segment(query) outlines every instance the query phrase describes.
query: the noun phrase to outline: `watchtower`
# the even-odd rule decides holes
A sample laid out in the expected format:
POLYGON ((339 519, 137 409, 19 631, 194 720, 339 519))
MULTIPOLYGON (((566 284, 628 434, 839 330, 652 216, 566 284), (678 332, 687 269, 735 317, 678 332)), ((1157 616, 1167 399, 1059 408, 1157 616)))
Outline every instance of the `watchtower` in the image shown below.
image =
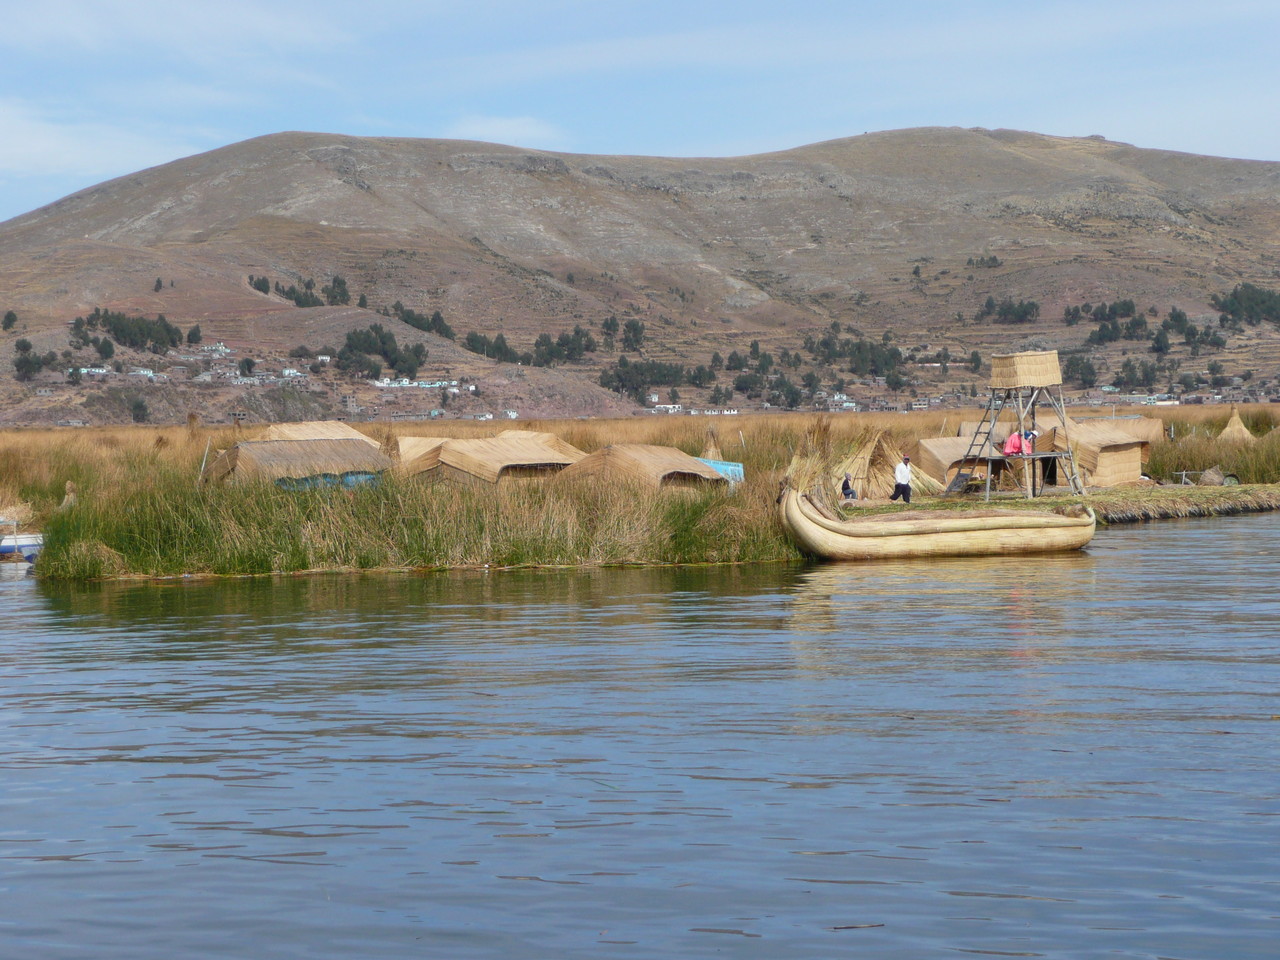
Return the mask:
MULTIPOLYGON (((1071 491, 1077 495, 1085 495, 1071 445, 1061 387, 1062 379, 1057 350, 1023 352, 993 356, 989 398, 983 418, 972 439, 964 463, 979 460, 987 462, 987 496, 990 497, 990 476, 995 465, 1022 466, 1022 488, 1028 497, 1036 495, 1035 474, 1036 467, 1057 469, 1060 463, 1071 491), (1053 428, 1062 432, 1061 449, 1045 450, 1034 449, 1014 457, 1004 457, 996 446, 995 434, 1000 417, 1007 408, 1015 414, 1010 428, 1024 434, 1049 426, 1037 421, 1037 407, 1046 403, 1057 416, 1053 428)), ((955 492, 964 483, 959 474, 948 488, 948 492, 955 492)))

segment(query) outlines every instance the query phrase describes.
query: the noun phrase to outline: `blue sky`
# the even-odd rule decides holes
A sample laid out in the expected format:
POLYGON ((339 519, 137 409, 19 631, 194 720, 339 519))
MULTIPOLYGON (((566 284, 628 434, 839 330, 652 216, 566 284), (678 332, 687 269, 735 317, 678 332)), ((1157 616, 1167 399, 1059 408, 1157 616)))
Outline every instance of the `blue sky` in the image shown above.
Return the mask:
POLYGON ((42 0, 0 1, 0 221, 104 180, 259 135, 294 129, 379 136, 476 139, 573 153, 723 156, 764 152, 873 131, 932 125, 1023 129, 1058 135, 1100 135, 1144 147, 1280 161, 1280 3, 1273 1, 1024 0, 769 2, 581 0, 368 0, 364 3, 280 0, 42 0))

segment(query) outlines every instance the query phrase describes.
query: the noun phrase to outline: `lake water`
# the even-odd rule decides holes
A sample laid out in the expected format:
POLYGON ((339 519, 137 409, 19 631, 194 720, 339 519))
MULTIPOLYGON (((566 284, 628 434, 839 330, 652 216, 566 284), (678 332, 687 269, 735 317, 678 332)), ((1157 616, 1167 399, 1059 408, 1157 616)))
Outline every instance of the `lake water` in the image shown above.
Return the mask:
POLYGON ((8 616, 0 647, 0 955, 9 960, 239 958, 901 958, 954 956, 1229 960, 1280 956, 1280 600, 1280 514, 1109 529, 1083 554, 1038 558, 791 567, 467 573, 63 587, 36 583, 17 565, 0 566, 0 600, 8 616))

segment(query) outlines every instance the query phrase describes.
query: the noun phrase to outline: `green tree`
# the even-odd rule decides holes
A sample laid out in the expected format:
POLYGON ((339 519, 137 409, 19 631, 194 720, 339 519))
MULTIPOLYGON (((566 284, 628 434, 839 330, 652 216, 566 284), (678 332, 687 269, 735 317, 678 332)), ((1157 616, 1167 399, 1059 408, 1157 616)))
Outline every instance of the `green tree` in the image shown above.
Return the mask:
POLYGON ((102 360, 109 360, 114 356, 115 350, 114 344, 112 340, 106 337, 101 337, 94 346, 102 360))
POLYGON ((20 381, 28 381, 44 367, 43 360, 37 355, 31 352, 18 353, 14 361, 16 379, 20 381))
POLYGON ((323 287, 322 292, 328 305, 345 305, 350 303, 350 294, 345 279, 339 275, 334 275, 330 284, 323 287))
POLYGON ((140 397, 133 399, 130 405, 130 413, 134 422, 141 423, 147 422, 149 415, 149 410, 144 399, 140 397))
POLYGON ((190 328, 186 336, 186 342, 191 345, 198 344, 202 341, 202 332, 199 324, 197 323, 190 328))
POLYGON ((981 372, 982 360, 979 351, 973 350, 970 355, 968 365, 970 370, 975 373, 981 372))
POLYGON ((73 367, 68 371, 67 378, 68 382, 72 385, 79 385, 82 381, 82 375, 78 367, 73 367))
POLYGON ((0 325, 4 331, 11 330, 15 325, 18 319, 16 314, 13 310, 9 310, 4 315, 2 323, 0 325))
POLYGON ((362 293, 359 297, 357 306, 362 309, 368 309, 368 301, 366 295, 362 293))
POLYGON ((240 359, 238 366, 240 376, 246 377, 251 376, 257 361, 248 357, 240 359))
POLYGON ((154 292, 160 292, 163 288, 163 283, 161 278, 157 277, 153 288, 154 292))
POLYGON ((645 336, 645 327, 644 323, 632 317, 623 324, 622 333, 622 350, 637 352, 641 351, 645 336))
POLYGON ((23 337, 15 343, 15 351, 20 354, 25 354, 30 352, 33 348, 31 342, 23 337))

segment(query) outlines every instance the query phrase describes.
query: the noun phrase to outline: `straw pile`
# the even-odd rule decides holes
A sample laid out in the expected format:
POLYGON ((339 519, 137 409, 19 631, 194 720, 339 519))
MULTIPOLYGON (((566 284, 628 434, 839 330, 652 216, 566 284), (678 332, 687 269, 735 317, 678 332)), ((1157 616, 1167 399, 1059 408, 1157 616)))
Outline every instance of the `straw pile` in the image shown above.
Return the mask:
POLYGON ((1217 440, 1233 443, 1240 443, 1251 444, 1256 443, 1257 439, 1241 420, 1236 406, 1232 404, 1230 417, 1222 432, 1218 436, 1217 440))
MULTIPOLYGON (((788 468, 787 482, 792 488, 807 494, 810 502, 836 518, 835 505, 844 475, 849 474, 859 501, 887 500, 895 487, 894 472, 903 455, 903 448, 890 433, 880 430, 872 431, 854 440, 848 452, 842 456, 833 449, 829 421, 822 419, 810 430, 788 468)), ((938 494, 943 486, 922 469, 912 469, 912 493, 938 494)))
MULTIPOLYGON (((29 502, 18 500, 12 497, 2 497, 0 501, 0 523, 7 526, 15 523, 21 526, 30 522, 35 512, 29 502)), ((7 531, 0 529, 0 535, 4 535, 7 531)))
POLYGON ((707 429, 706 441, 699 459, 707 460, 724 461, 721 449, 718 442, 718 434, 715 427, 713 426, 707 429))
POLYGON ((653 488, 662 488, 674 486, 702 486, 708 484, 728 484, 727 479, 716 470, 676 448, 644 444, 613 444, 584 457, 563 469, 561 476, 566 480, 588 477, 595 477, 624 482, 637 482, 653 488))

